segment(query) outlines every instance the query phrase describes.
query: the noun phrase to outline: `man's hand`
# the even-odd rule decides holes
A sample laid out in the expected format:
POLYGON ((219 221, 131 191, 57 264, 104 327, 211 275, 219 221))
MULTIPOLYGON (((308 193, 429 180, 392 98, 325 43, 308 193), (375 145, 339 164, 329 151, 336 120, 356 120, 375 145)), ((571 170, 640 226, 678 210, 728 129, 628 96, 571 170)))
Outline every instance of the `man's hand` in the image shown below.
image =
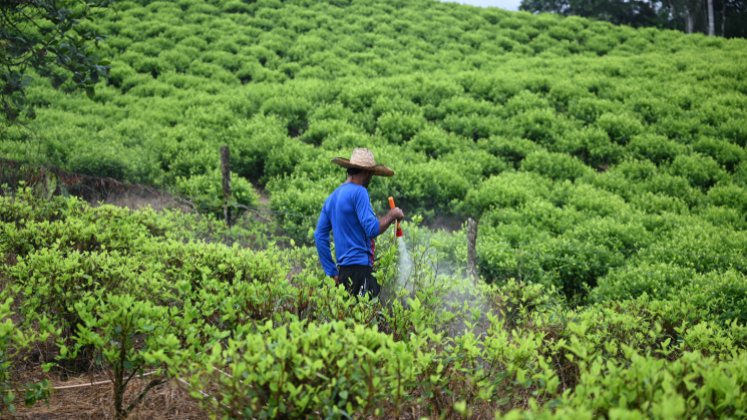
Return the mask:
POLYGON ((399 207, 396 207, 391 209, 388 213, 394 220, 398 220, 399 221, 403 220, 405 216, 403 212, 399 207))
POLYGON ((395 221, 400 220, 400 221, 404 219, 404 213, 398 206, 389 210, 385 216, 379 218, 379 233, 381 234, 386 231, 391 224, 395 221))
POLYGON ((337 285, 338 287, 340 283, 339 280, 339 275, 334 275, 336 276, 330 276, 334 279, 336 287, 337 285))

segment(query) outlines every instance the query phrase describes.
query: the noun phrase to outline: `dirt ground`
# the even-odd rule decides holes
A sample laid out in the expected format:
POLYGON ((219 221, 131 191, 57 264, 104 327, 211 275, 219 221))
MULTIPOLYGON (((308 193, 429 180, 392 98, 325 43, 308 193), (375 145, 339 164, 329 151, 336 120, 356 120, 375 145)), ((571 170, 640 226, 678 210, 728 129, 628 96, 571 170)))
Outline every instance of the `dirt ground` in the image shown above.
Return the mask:
MULTIPOLYGON (((48 403, 42 401, 31 407, 25 407, 22 401, 17 401, 16 412, 12 414, 6 413, 1 417, 11 419, 114 419, 112 383, 99 383, 107 380, 103 378, 95 378, 93 386, 91 376, 83 376, 62 382, 51 383, 53 390, 48 403)), ((172 380, 152 389, 130 414, 129 419, 207 419, 209 415, 200 409, 196 402, 180 384, 172 380)), ((126 403, 131 402, 151 378, 145 377, 132 379, 125 399, 126 403)))

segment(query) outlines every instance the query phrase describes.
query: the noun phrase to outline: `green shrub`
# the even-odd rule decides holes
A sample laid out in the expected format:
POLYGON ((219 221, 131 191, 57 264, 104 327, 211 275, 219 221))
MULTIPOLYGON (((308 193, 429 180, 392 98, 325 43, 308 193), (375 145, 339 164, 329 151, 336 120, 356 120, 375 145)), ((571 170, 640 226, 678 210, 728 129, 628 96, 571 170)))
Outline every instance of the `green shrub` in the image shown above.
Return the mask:
MULTIPOLYGON (((328 139, 349 133, 356 133, 357 128, 345 120, 331 119, 319 120, 311 121, 309 127, 300 138, 304 142, 318 147, 328 139)), ((343 148, 343 145, 332 148, 343 148)), ((366 144, 362 142, 358 144, 366 144)))
POLYGON ((567 128, 567 123, 553 111, 549 109, 537 109, 528 111, 518 115, 510 120, 510 133, 515 137, 525 138, 541 145, 552 145, 562 137, 567 128))
POLYGON ((680 155, 675 158, 671 166, 671 173, 677 176, 681 176, 687 179, 692 186, 706 190, 720 181, 727 179, 728 175, 713 158, 699 154, 691 155, 680 155))
POLYGON ((476 113, 468 114, 459 111, 456 113, 447 113, 441 124, 444 129, 465 138, 470 138, 475 141, 488 137, 499 132, 502 123, 499 117, 491 115, 480 115, 476 113))
POLYGON ((587 124, 595 123, 600 116, 609 112, 612 112, 615 108, 612 102, 604 99, 593 97, 582 97, 580 98, 574 98, 574 100, 569 103, 569 114, 577 120, 581 121, 587 124))
POLYGON ((742 147, 747 147, 747 129, 743 123, 743 117, 739 118, 731 118, 729 119, 721 125, 720 130, 723 136, 731 142, 742 147))
POLYGON ((658 165, 665 163, 670 163, 678 155, 684 153, 685 147, 674 141, 670 140, 663 136, 652 134, 641 134, 633 137, 628 145, 626 149, 631 152, 632 157, 640 159, 646 159, 658 165))
POLYGON ((512 169, 511 165, 504 160, 496 157, 486 151, 477 149, 479 150, 472 150, 454 151, 440 158, 439 160, 448 163, 452 163, 458 165, 462 170, 462 175, 473 185, 492 175, 496 175, 512 169))
POLYGON ((651 214, 662 214, 666 213, 683 214, 687 214, 689 209, 688 204, 683 200, 679 198, 661 194, 655 194, 648 191, 637 195, 630 200, 630 204, 635 208, 651 214))
POLYGON ((478 142, 478 146, 482 149, 514 165, 515 168, 518 168, 522 160, 532 153, 543 149, 530 140, 515 138, 510 139, 501 137, 491 137, 488 139, 482 139, 478 142))
POLYGON ((421 115, 405 114, 398 112, 387 112, 378 118, 377 123, 376 134, 383 137, 393 144, 401 144, 411 140, 421 129, 426 123, 421 115))
POLYGON ((655 236, 651 234, 641 222, 637 221, 622 222, 619 214, 612 217, 589 217, 585 220, 579 223, 570 231, 564 236, 576 239, 580 241, 601 245, 608 249, 621 254, 628 258, 636 254, 641 250, 649 246, 655 240, 655 236))
POLYGON ((642 189, 657 194, 664 195, 680 199, 690 207, 694 207, 700 203, 703 197, 703 193, 698 189, 691 186, 686 178, 679 176, 673 176, 665 173, 653 176, 641 185, 642 189))
MULTIPOLYGON (((17 299, 20 304, 19 310, 26 315, 24 327, 49 325, 61 342, 69 345, 81 319, 74 307, 85 294, 99 290, 118 290, 136 293, 142 297, 145 290, 136 288, 140 283, 134 279, 144 271, 138 262, 125 256, 118 252, 94 252, 62 251, 52 248, 42 248, 24 258, 11 268, 8 274, 12 281, 9 293, 17 299), (28 290, 34 290, 34 294, 29 294, 28 290)), ((158 280, 151 272, 149 278, 142 283, 156 284, 158 280)), ((158 292, 155 287, 151 292, 158 292)))
POLYGON ((121 148, 118 146, 110 144, 105 144, 92 147, 93 145, 79 146, 77 151, 71 155, 67 165, 70 171, 93 176, 104 177, 108 177, 120 180, 126 179, 128 172, 128 165, 123 159, 121 148))
POLYGON ((685 285, 679 291, 679 297, 683 302, 687 302, 690 307, 696 308, 698 318, 718 322, 726 326, 734 320, 743 326, 747 321, 747 277, 742 266, 741 271, 729 270, 722 272, 714 272, 701 276, 695 277, 691 283, 685 285))
POLYGON ((719 417, 742 412, 744 402, 731 390, 740 388, 745 380, 741 373, 730 374, 733 368, 744 361, 744 355, 725 361, 718 361, 697 352, 685 353, 681 358, 671 362, 649 356, 645 356, 630 352, 630 360, 623 363, 604 366, 599 360, 592 363, 588 371, 598 373, 585 375, 573 394, 571 406, 578 406, 593 410, 596 415, 604 413, 610 417, 637 416, 651 417, 682 416, 708 416, 719 417), (689 387, 685 385, 694 379, 703 384, 698 387, 689 387), (592 390, 603 390, 598 393, 592 390), (648 407, 642 410, 638 407, 648 407), (683 372, 690 372, 686 376, 683 372))
POLYGON ((666 299, 676 295, 686 286, 692 283, 697 275, 694 270, 669 263, 646 262, 641 264, 632 264, 611 270, 607 275, 599 279, 598 285, 591 293, 592 299, 598 301, 634 299, 644 294, 654 299, 666 299))
MULTIPOLYGON (((75 309, 81 319, 75 339, 72 355, 92 347, 97 355, 95 359, 105 367, 111 370, 113 385, 115 414, 120 418, 126 418, 152 388, 165 382, 162 377, 157 376, 144 387, 132 401, 125 401, 125 393, 132 378, 137 374, 143 375, 145 367, 159 367, 178 349, 179 343, 169 323, 170 314, 167 307, 157 306, 151 303, 126 294, 108 294, 95 297, 91 295, 83 296, 75 305, 75 309)), ((71 357, 66 347, 62 347, 61 358, 71 357)))
POLYGON ((743 214, 747 213, 747 189, 731 184, 719 184, 708 191, 706 198, 709 203, 718 206, 724 206, 732 208, 743 214))
POLYGON ((712 271, 724 271, 728 269, 734 269, 743 273, 747 271, 747 264, 744 259, 743 250, 747 248, 747 236, 742 232, 734 232, 728 227, 715 227, 703 221, 696 222, 691 220, 689 224, 676 227, 668 234, 663 236, 648 248, 642 251, 640 256, 649 261, 656 261, 664 263, 671 263, 694 269, 700 273, 706 273, 712 271))
POLYGON ((464 139, 447 132, 439 127, 435 126, 427 126, 420 131, 409 141, 408 146, 414 150, 422 153, 431 158, 440 158, 446 155, 459 150, 463 150, 467 144, 464 139))
POLYGON ((493 216, 497 211, 486 213, 481 221, 477 246, 477 259, 481 277, 488 283, 501 283, 513 278, 519 281, 529 283, 542 283, 548 285, 546 281, 546 273, 543 266, 544 258, 547 248, 546 243, 551 237, 548 233, 536 228, 529 228, 519 223, 507 223, 496 228, 491 228, 490 224, 497 218, 493 216))
POLYGON ((431 216, 433 212, 441 214, 452 209, 462 201, 469 188, 469 183, 458 165, 440 161, 434 161, 427 163, 405 165, 391 181, 392 189, 390 194, 401 198, 403 208, 417 209, 431 216))
POLYGON ((533 198, 549 196, 550 181, 538 175, 531 173, 506 172, 499 175, 490 177, 476 188, 469 191, 465 199, 465 208, 469 214, 477 216, 488 210, 520 206, 533 198))
POLYGON ((409 387, 415 378, 414 356, 405 343, 395 343, 387 335, 362 327, 350 329, 341 322, 320 325, 295 322, 288 325, 273 326, 270 322, 255 332, 248 332, 238 338, 229 340, 225 346, 215 345, 205 361, 221 370, 199 370, 193 376, 193 385, 200 389, 208 386, 218 390, 219 400, 203 399, 203 405, 210 410, 225 416, 305 416, 316 412, 331 416, 366 412, 382 414, 381 407, 403 402, 405 386, 409 387), (305 358, 293 357, 303 351, 305 358), (327 378, 339 378, 333 382, 327 378))
POLYGON ((258 115, 245 122, 241 122, 229 128, 232 170, 241 176, 253 180, 259 180, 265 177, 268 158, 271 151, 286 141, 287 137, 286 130, 282 122, 276 118, 258 115))
POLYGON ((553 190, 552 197, 552 201, 558 206, 562 208, 573 208, 583 213, 588 217, 596 216, 607 217, 615 217, 622 220, 627 220, 629 213, 629 207, 625 202, 622 197, 613 193, 599 189, 587 184, 565 184, 553 190))
POLYGON ((596 242, 581 240, 564 235, 551 239, 547 244, 547 248, 543 256, 543 270, 547 273, 543 282, 552 284, 565 294, 569 301, 578 302, 586 296, 589 290, 596 286, 599 278, 603 277, 611 269, 623 265, 625 258, 623 254, 596 242))
POLYGON ((747 225, 747 221, 743 216, 744 212, 728 207, 710 205, 704 208, 698 210, 698 214, 702 219, 716 226, 723 227, 728 227, 738 231, 744 230, 747 225))
POLYGON ((528 154, 521 164, 521 170, 525 171, 534 172, 554 180, 574 180, 592 171, 579 160, 566 154, 541 151, 528 154))
POLYGON ((644 128, 638 119, 629 114, 619 114, 605 113, 600 116, 596 122, 602 129, 606 131, 610 139, 616 143, 623 145, 628 144, 633 137, 641 133, 644 128))
POLYGON ((745 160, 746 155, 743 148, 735 144, 723 140, 719 140, 712 138, 702 138, 693 144, 693 150, 706 156, 710 156, 723 167, 729 171, 733 171, 741 162, 745 160))
POLYGON ((265 163, 265 179, 279 178, 283 176, 289 175, 298 169, 301 163, 309 160, 313 155, 314 151, 312 147, 294 139, 287 139, 270 150, 267 155, 267 160, 265 163))
POLYGON ((747 189, 747 162, 741 162, 737 167, 734 172, 733 179, 736 184, 741 186, 747 189))
POLYGON ((199 211, 212 214, 222 218, 224 205, 228 206, 235 215, 242 212, 245 207, 254 208, 258 203, 259 197, 252 184, 235 173, 231 173, 231 196, 225 203, 222 186, 222 176, 220 170, 214 170, 206 174, 187 177, 177 177, 175 185, 177 192, 189 198, 199 211))
POLYGON ((274 115, 286 125, 287 132, 290 137, 296 137, 303 134, 308 127, 308 115, 312 105, 304 98, 295 96, 291 98, 285 97, 275 97, 267 99, 263 104, 261 110, 267 115, 274 115))
POLYGON ((313 232, 324 201, 334 188, 325 188, 330 182, 321 183, 298 177, 292 177, 281 182, 275 180, 268 185, 268 189, 271 193, 270 205, 273 210, 278 212, 280 225, 287 235, 298 243, 311 243, 313 238, 313 232))
MULTIPOLYGON (((568 230, 585 218, 586 214, 576 209, 572 206, 557 205, 545 199, 537 198, 531 198, 521 206, 499 209, 485 213, 480 220, 482 226, 497 226, 503 224, 512 225, 516 227, 526 226, 530 228, 553 234, 559 234, 568 230)), ((511 244, 521 243, 519 241, 515 241, 511 244)))
POLYGON ((640 160, 636 161, 626 161, 614 167, 613 171, 619 173, 633 183, 641 183, 642 181, 646 181, 654 177, 658 173, 658 169, 652 162, 645 160, 640 160))
POLYGON ((570 131, 565 134, 552 149, 553 150, 570 154, 576 156, 588 165, 599 170, 605 170, 610 166, 618 163, 622 160, 624 153, 624 148, 610 140, 606 132, 598 128, 591 127, 578 131, 570 131))

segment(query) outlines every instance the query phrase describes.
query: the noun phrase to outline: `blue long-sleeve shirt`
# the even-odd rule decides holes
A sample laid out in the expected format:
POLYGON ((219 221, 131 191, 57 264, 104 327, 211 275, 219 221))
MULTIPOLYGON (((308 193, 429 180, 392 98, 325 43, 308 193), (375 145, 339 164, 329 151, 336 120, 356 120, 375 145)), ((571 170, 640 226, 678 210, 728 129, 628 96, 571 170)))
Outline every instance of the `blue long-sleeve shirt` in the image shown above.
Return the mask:
POLYGON ((319 217, 314 236, 317 249, 323 269, 328 276, 334 276, 338 274, 337 266, 364 265, 372 266, 374 259, 374 238, 379 235, 379 222, 372 208, 367 189, 363 186, 347 182, 339 186, 325 201, 319 217), (335 244, 335 253, 337 264, 332 260, 330 246, 330 232, 333 232, 335 244))

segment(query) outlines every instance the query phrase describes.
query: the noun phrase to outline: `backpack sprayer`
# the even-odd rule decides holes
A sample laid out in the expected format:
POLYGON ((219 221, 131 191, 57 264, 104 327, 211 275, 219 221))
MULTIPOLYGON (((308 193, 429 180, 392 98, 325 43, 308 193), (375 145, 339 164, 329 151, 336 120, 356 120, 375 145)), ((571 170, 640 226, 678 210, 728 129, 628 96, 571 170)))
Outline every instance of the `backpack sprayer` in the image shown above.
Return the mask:
MULTIPOLYGON (((396 237, 402 237, 403 233, 402 229, 400 225, 400 221, 396 221, 396 237)), ((390 209, 396 208, 395 207, 395 205, 393 197, 388 197, 390 209)))

